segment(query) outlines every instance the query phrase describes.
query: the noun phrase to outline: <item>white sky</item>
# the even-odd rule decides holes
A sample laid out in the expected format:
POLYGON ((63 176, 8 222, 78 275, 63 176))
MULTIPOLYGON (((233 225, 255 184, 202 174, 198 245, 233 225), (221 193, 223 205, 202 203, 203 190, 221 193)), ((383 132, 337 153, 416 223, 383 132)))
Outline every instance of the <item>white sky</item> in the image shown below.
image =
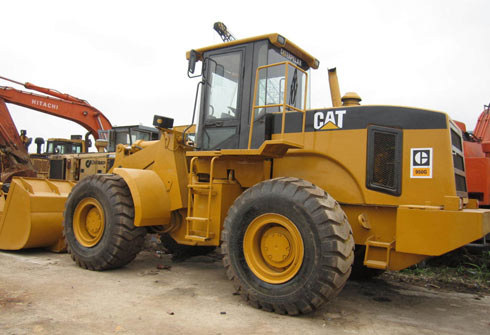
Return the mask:
MULTIPOLYGON (((337 67, 341 92, 355 91, 362 97, 362 104, 384 104, 419 107, 443 111, 467 124, 468 129, 473 129, 484 104, 490 103, 490 1, 483 0, 339 1, 211 1, 24 1, 1 1, 0 16, 3 29, 0 50, 0 76, 58 90, 87 100, 106 115, 114 125, 140 124, 151 125, 154 114, 173 117, 176 124, 190 124, 197 79, 187 79, 185 51, 221 42, 219 36, 212 28, 214 22, 223 21, 237 38, 241 38, 277 32, 294 42, 321 61, 320 69, 312 72, 312 108, 331 107, 327 73, 328 68, 337 67)), ((30 137, 68 137, 72 134, 86 134, 85 129, 75 123, 9 104, 9 108, 19 130, 26 128, 30 137)), ((13 85, 0 79, 1 86, 13 85)))

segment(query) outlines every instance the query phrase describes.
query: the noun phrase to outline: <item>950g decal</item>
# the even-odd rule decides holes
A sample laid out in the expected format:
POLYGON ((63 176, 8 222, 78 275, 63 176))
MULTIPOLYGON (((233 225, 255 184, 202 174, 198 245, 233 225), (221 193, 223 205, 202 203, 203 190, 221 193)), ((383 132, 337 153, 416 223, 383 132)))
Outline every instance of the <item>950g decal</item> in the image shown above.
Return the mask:
POLYGON ((411 155, 410 178, 432 178, 433 158, 433 148, 411 148, 411 155))

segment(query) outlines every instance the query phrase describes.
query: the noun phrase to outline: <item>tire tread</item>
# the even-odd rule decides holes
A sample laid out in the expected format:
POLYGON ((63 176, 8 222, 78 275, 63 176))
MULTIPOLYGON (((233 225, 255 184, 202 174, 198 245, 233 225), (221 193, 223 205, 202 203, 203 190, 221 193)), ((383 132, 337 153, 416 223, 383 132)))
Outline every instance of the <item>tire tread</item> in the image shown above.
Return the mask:
MULTIPOLYGON (((72 259, 81 267, 86 269, 99 271, 113 269, 121 267, 131 262, 142 249, 146 232, 145 228, 134 226, 134 207, 129 189, 125 181, 119 175, 106 175, 89 176, 78 183, 73 189, 65 205, 64 218, 64 229, 65 241, 67 245, 67 250, 71 255, 72 259), (112 224, 114 225, 112 234, 109 238, 101 253, 95 257, 87 258, 77 252, 76 248, 70 243, 77 243, 75 238, 73 242, 67 236, 67 224, 72 224, 72 218, 67 218, 68 213, 72 213, 77 204, 71 201, 72 194, 76 194, 84 189, 89 189, 91 188, 98 189, 107 195, 113 213, 112 224)), ((106 218, 106 226, 109 219, 110 218, 106 218)))

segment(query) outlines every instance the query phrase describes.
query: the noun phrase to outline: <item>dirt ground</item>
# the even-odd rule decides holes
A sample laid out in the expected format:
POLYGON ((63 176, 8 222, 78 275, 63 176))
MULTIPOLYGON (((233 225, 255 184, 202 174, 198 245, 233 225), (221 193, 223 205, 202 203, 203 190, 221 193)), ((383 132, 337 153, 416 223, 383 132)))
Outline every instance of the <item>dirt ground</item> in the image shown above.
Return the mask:
POLYGON ((124 268, 105 272, 92 272, 78 268, 67 254, 54 254, 38 250, 16 252, 0 252, 0 334, 236 334, 462 334, 490 334, 490 296, 444 291, 439 289, 419 287, 386 279, 379 279, 368 282, 349 281, 340 295, 314 314, 297 317, 282 316, 254 309, 242 301, 240 297, 235 295, 232 284, 227 280, 220 260, 216 257, 203 256, 192 258, 180 263, 173 263, 168 255, 158 255, 153 252, 142 252, 136 260, 124 268))

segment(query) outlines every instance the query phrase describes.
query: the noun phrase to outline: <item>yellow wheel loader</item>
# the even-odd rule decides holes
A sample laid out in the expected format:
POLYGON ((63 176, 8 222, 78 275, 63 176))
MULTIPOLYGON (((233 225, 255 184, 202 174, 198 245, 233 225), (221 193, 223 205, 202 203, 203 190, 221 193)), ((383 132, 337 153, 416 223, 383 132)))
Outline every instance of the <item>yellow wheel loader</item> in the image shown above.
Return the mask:
POLYGON ((199 77, 194 115, 200 102, 195 139, 189 140, 189 127, 173 127, 173 120, 155 115, 154 125, 162 131, 159 141, 137 141, 130 146, 118 145, 111 173, 88 176, 75 185, 70 182, 15 178, 7 194, 0 195, 0 248, 12 250, 40 246, 60 249, 62 228, 68 251, 81 268, 104 270, 123 266, 133 260, 141 249, 146 231, 159 232, 171 246, 221 248, 227 274, 245 300, 254 307, 283 314, 294 315, 313 311, 341 291, 354 268, 356 276, 371 275, 387 270, 401 270, 432 256, 438 256, 484 236, 490 231, 490 211, 477 208, 477 203, 467 198, 461 131, 445 113, 414 108, 387 106, 360 106, 360 97, 352 93, 340 97, 335 71, 330 71, 333 108, 310 109, 308 96, 309 70, 319 68, 318 60, 279 34, 272 34, 232 41, 188 52, 188 75, 199 77), (194 75, 198 61, 203 63, 200 74, 194 75))

